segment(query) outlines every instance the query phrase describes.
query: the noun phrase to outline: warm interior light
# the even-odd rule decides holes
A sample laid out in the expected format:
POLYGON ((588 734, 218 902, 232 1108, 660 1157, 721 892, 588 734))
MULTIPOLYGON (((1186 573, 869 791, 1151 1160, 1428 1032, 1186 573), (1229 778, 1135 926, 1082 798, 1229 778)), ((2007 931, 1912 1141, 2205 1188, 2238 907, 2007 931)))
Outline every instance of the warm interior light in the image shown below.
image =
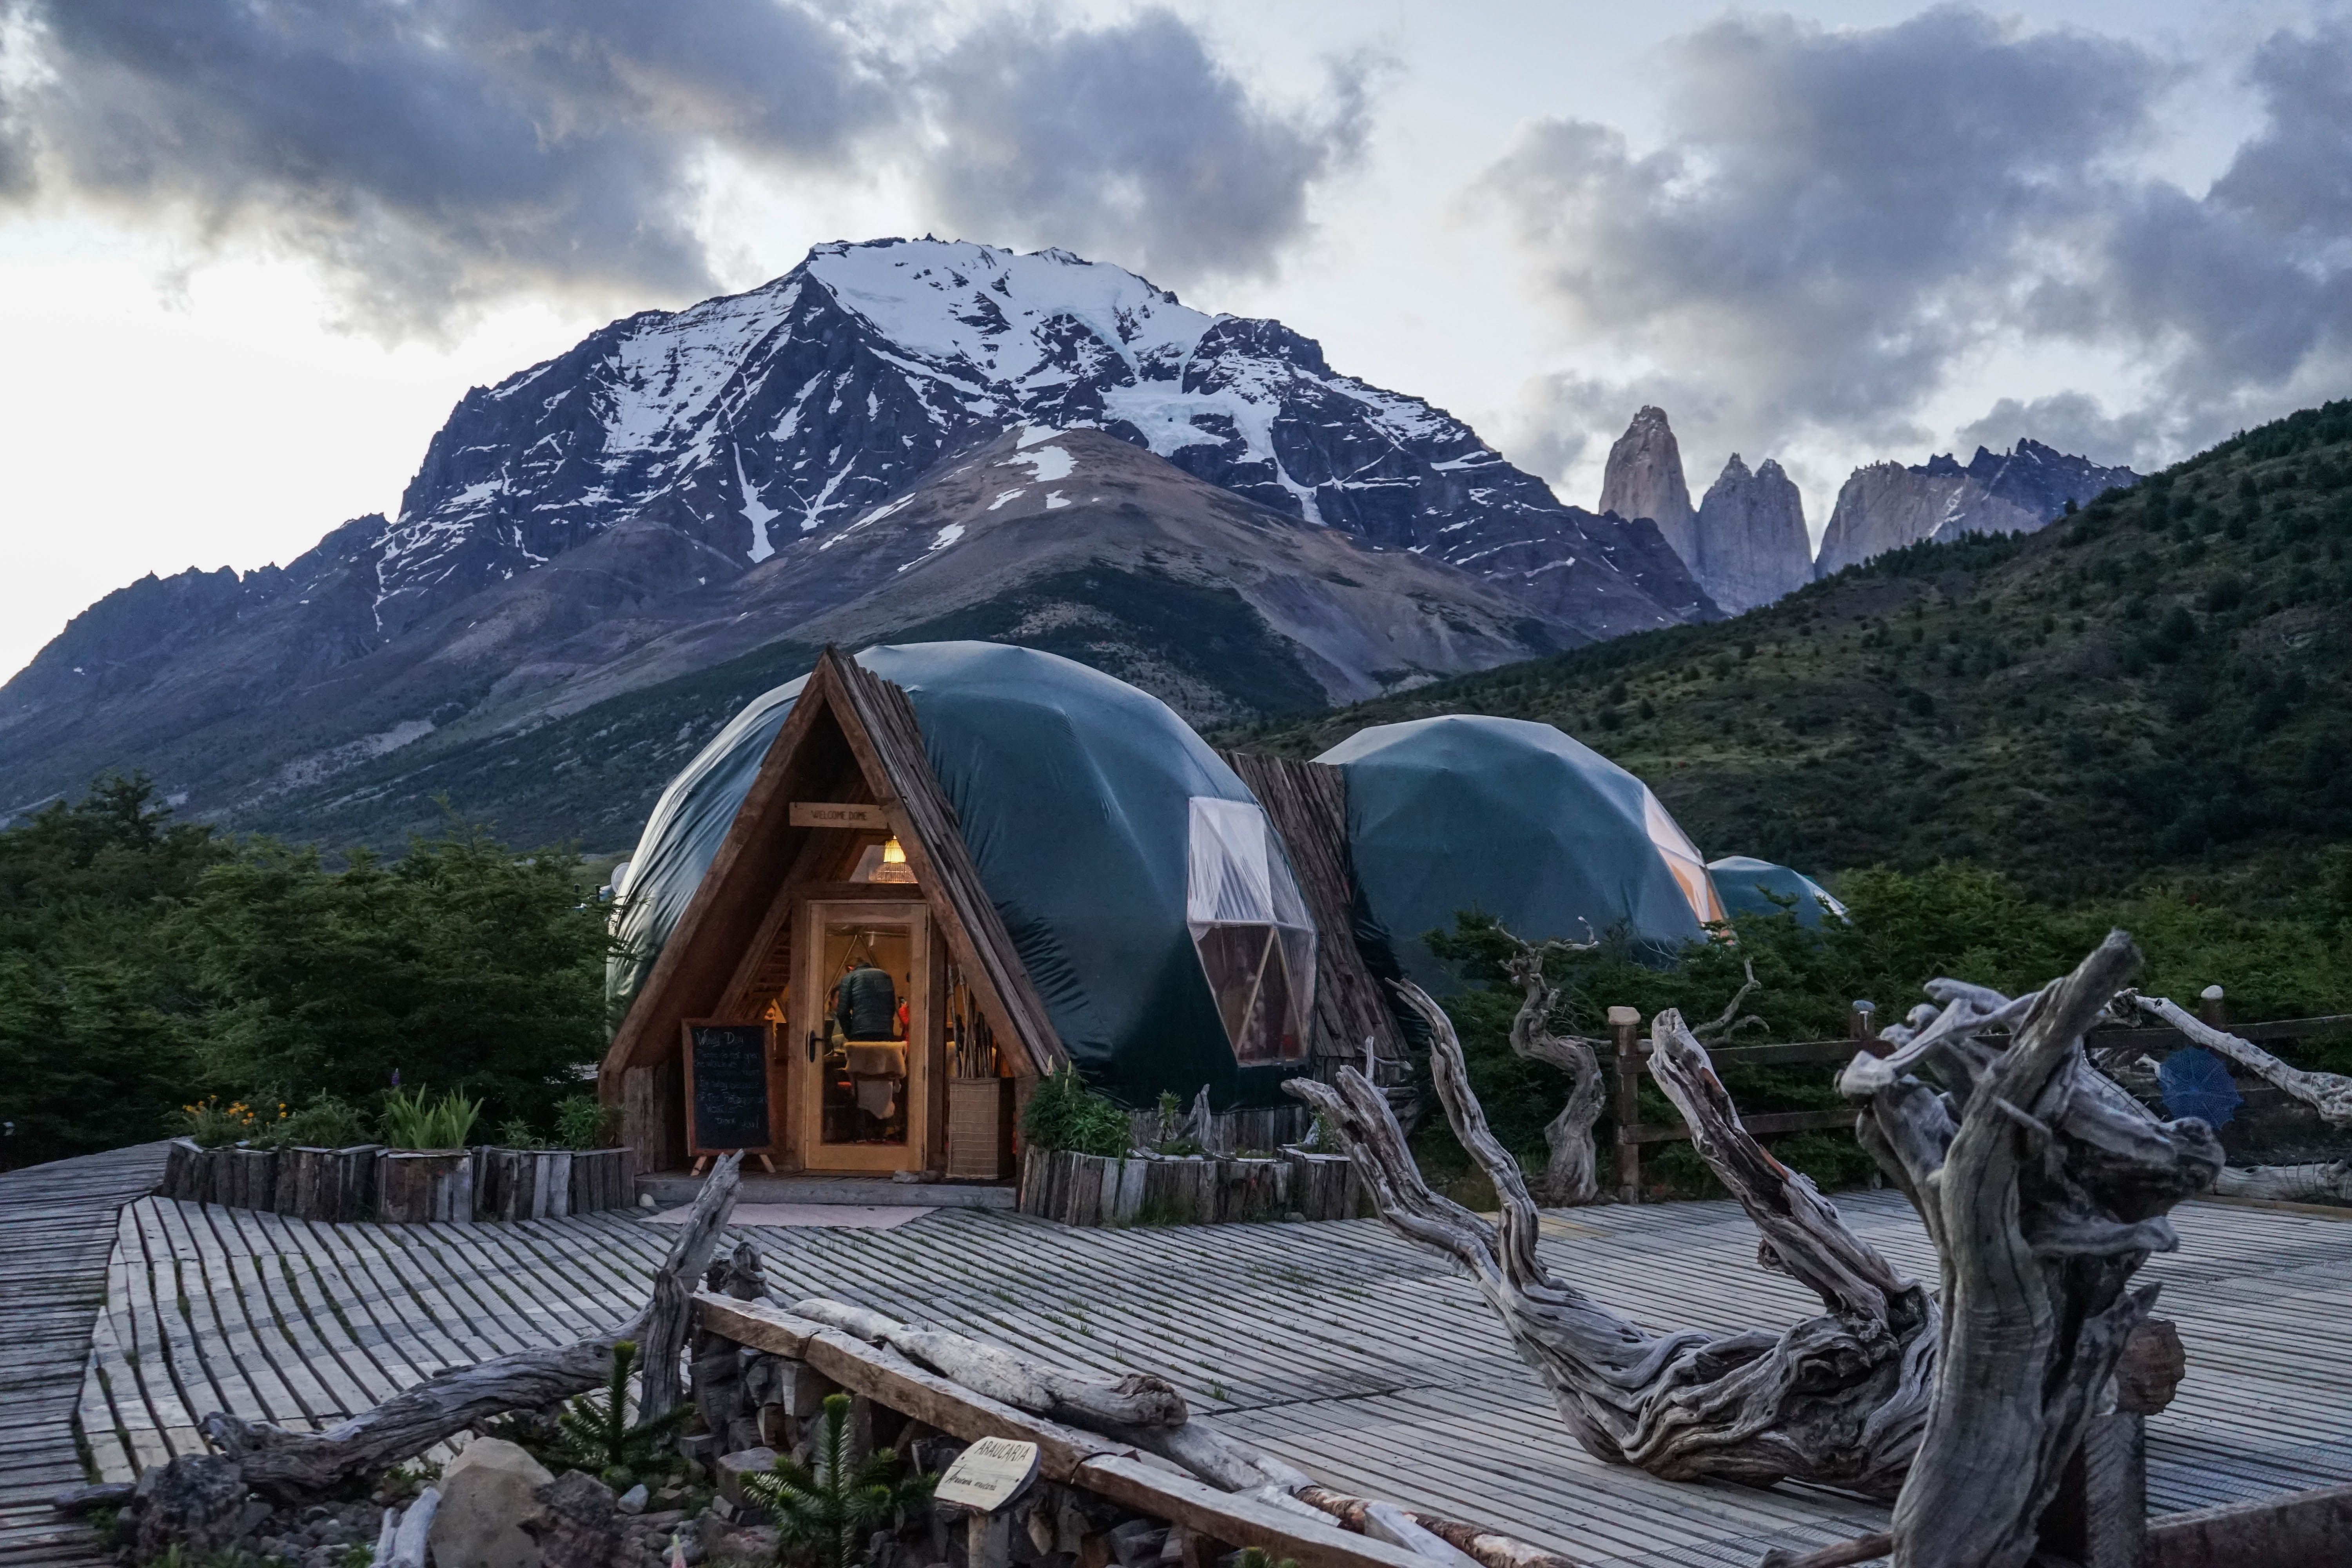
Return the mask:
POLYGON ((887 840, 883 847, 883 861, 885 865, 904 864, 906 860, 905 852, 894 836, 887 840))

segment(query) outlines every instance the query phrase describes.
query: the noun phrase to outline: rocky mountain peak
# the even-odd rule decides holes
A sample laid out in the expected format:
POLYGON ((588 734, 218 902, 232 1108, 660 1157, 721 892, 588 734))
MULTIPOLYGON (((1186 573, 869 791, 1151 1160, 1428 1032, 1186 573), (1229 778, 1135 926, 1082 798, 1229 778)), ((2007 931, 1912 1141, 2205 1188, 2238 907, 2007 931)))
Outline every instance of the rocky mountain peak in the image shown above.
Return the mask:
POLYGON ((1923 465, 1907 467, 1891 460, 1858 468, 1843 486, 1813 569, 1822 577, 1882 552, 1927 540, 1948 541, 1970 533, 2032 532, 2062 514, 2067 502, 2084 503, 2110 488, 2128 487, 2139 478, 2126 468, 2105 467, 2022 437, 2009 454, 1995 453, 1980 446, 1965 467, 1951 454, 1934 455, 1923 465))
POLYGON ((1800 490, 1775 459, 1767 458, 1752 473, 1736 452, 1704 496, 1694 524, 1695 570, 1717 604, 1733 614, 1770 603, 1806 583, 1810 574, 1811 552, 1800 490))
POLYGON ((1664 410, 1646 405, 1637 412, 1624 433, 1612 446, 1607 460, 1599 510, 1628 519, 1649 518, 1685 563, 1696 566, 1693 528, 1696 521, 1677 443, 1664 410))

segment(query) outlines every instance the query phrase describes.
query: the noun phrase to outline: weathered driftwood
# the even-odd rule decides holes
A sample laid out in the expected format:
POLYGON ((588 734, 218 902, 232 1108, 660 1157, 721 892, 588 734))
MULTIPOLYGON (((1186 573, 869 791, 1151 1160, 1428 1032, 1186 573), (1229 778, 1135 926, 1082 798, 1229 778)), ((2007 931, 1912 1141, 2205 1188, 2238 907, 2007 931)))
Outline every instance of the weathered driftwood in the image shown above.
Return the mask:
POLYGON ((526 1350, 440 1373, 321 1433, 302 1433, 217 1412, 205 1416, 202 1428, 213 1446, 239 1467, 247 1485, 269 1496, 285 1498, 318 1491, 408 1458, 458 1432, 515 1409, 533 1409, 604 1384, 609 1373, 614 1343, 624 1339, 638 1342, 646 1369, 640 1408, 659 1413, 672 1408, 678 1397, 678 1373, 691 1296, 735 1205, 740 1154, 729 1154, 716 1163, 655 1282, 652 1303, 633 1320, 610 1332, 565 1345, 526 1350))
POLYGON ((1691 1124, 1699 1150, 1766 1234, 1766 1258, 1819 1292, 1830 1312, 1778 1333, 1649 1333, 1546 1271, 1536 1255, 1539 1216, 1517 1162, 1494 1138, 1467 1081, 1460 1046, 1444 1012, 1416 986, 1399 990, 1430 1030, 1434 1085, 1457 1137, 1494 1183, 1504 1208, 1499 1226, 1429 1191, 1382 1097, 1358 1073, 1344 1069, 1335 1086, 1292 1079, 1286 1089, 1317 1107, 1353 1157, 1382 1217, 1398 1231, 1461 1262, 1550 1391, 1571 1433, 1587 1452, 1671 1479, 1722 1479, 1760 1484, 1793 1478, 1885 1495, 1895 1490, 1916 1443, 1933 1370, 1935 1304, 1850 1231, 1806 1178, 1778 1164, 1739 1125, 1696 1040, 1674 1014, 1662 1015, 1658 1034, 1661 1077, 1691 1124))
MULTIPOLYGON (((1158 1428, 1121 1427, 1106 1424, 1097 1429, 1177 1464, 1206 1482, 1234 1493, 1287 1496, 1340 1520, 1349 1529, 1363 1531, 1370 1510, 1395 1506, 1328 1489, 1282 1459, 1213 1428, 1190 1423, 1158 1428)), ((1415 1525, 1487 1568, 1575 1568, 1568 1560, 1482 1527, 1413 1510, 1399 1510, 1415 1525)))
POLYGON ((442 1499, 438 1489, 427 1486, 401 1515, 393 1532, 389 1551, 375 1560, 385 1568, 425 1568, 431 1528, 442 1499))
POLYGON ((2156 1290, 2127 1288, 2148 1254, 2178 1245, 2165 1211, 2209 1184, 2222 1163, 2219 1144, 2201 1121, 2162 1122, 2089 1064, 2081 1039, 2130 976, 2137 957, 2127 937, 2115 931, 2070 974, 2019 999, 1946 979, 1926 988, 1940 1007, 1915 1009, 1910 1026, 1887 1031, 1892 1057, 1858 1056, 1841 1077, 1842 1087, 1866 1099, 1859 1136, 1916 1205, 1939 1253, 1943 1316, 1939 1373, 1916 1460, 1895 1503, 1892 1532, 1896 1568, 2020 1568, 2037 1549, 2040 1527, 2132 1332, 2146 1318, 2156 1290), (1933 1068, 1947 1087, 1941 1090, 1914 1076, 1913 1068, 1933 1068), (2005 1048, 1980 1037, 1997 1027, 2011 1030, 2005 1048))
POLYGON ((654 1280, 651 1301, 641 1320, 643 1333, 615 1335, 638 1340, 641 1364, 640 1409, 655 1416, 670 1411, 685 1398, 682 1363, 698 1279, 711 1260, 719 1234, 731 1214, 740 1190, 740 1152, 719 1157, 706 1179, 680 1236, 654 1280))
MULTIPOLYGON (((788 1310, 766 1305, 739 1310, 735 1302, 706 1293, 698 1300, 705 1331, 722 1343, 730 1337, 799 1364, 829 1389, 834 1383, 968 1440, 986 1435, 1040 1442, 1047 1475, 1088 1485, 1097 1469, 1132 1465, 1118 1457, 1118 1448, 1137 1448, 1167 1459, 1211 1487, 1234 1495, 1236 1510, 1261 1505, 1297 1514, 1303 1508, 1360 1525, 1370 1510, 1391 1505, 1330 1490, 1286 1462, 1202 1425, 1123 1426, 1114 1421, 1048 1418, 986 1392, 978 1383, 1018 1389, 1024 1379, 1044 1388, 1072 1375, 1000 1351, 984 1362, 962 1355, 942 1358, 974 1379, 926 1367, 886 1339, 896 1321, 838 1302, 810 1302, 788 1310), (942 1381, 963 1393, 942 1399, 942 1381), (824 1310, 823 1319, 805 1315, 809 1307, 824 1310)), ((1395 1516, 1489 1568, 1575 1568, 1568 1561, 1480 1527, 1400 1508, 1395 1516)), ((1081 1414, 1066 1403, 1065 1417, 1081 1414)))
POLYGON ((1597 1042, 1551 1031, 1550 1021, 1559 993, 1546 975, 1546 962, 1553 953, 1590 951, 1597 942, 1572 943, 1555 940, 1534 945, 1505 931, 1515 949, 1505 968, 1523 997, 1509 1031, 1509 1047, 1518 1058, 1552 1067, 1569 1078, 1570 1092, 1563 1108, 1544 1129, 1548 1154, 1545 1168, 1532 1184, 1535 1200, 1549 1206, 1593 1203, 1600 1194, 1593 1127, 1605 1103, 1606 1084, 1600 1062, 1597 1042))
POLYGON ((2192 1042, 2233 1061, 2294 1099, 2312 1107, 2330 1128, 2352 1127, 2352 1077, 2296 1069, 2253 1043, 2208 1024, 2168 999, 2126 991, 2116 998, 2116 1011, 2135 1010, 2158 1019, 2179 1031, 2192 1042))
POLYGON ((1188 1412, 1181 1394, 1163 1379, 1142 1373, 1114 1380, 1047 1367, 952 1332, 909 1325, 864 1308, 824 1299, 811 1299, 791 1308, 798 1316, 828 1324, 873 1343, 885 1343, 967 1388, 1021 1410, 1098 1429, 1106 1424, 1127 1427, 1169 1426, 1185 1423, 1188 1412))
POLYGON ((2291 1202, 2352 1203, 2352 1158, 2336 1162, 2273 1166, 2226 1167, 2217 1174, 2213 1191, 2221 1195, 2291 1202))

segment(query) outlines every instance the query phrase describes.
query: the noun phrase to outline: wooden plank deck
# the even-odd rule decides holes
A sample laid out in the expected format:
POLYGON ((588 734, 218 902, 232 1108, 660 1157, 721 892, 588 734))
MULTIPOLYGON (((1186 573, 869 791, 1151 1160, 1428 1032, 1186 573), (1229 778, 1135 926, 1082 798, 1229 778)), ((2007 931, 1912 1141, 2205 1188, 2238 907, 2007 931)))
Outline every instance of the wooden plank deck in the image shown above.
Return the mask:
MULTIPOLYGON (((1567 1442, 1547 1398, 1465 1279, 1373 1222, 1079 1232, 1004 1212, 943 1209, 893 1229, 743 1228, 763 1248, 780 1300, 819 1293, 946 1325, 1060 1364, 1169 1374, 1202 1415, 1329 1480, 1503 1528, 1591 1565, 1751 1564, 1764 1546, 1822 1544, 1884 1524, 1883 1507, 1811 1488, 1748 1489, 1669 1483, 1590 1459, 1567 1442)), ((194 1447, 194 1420, 216 1405, 302 1427, 330 1421, 456 1361, 574 1336, 627 1315, 675 1232, 625 1212, 478 1226, 324 1226, 150 1198, 125 1210, 82 1406, 96 1460, 109 1477, 194 1447)), ((2152 1494, 2159 1511, 2352 1480, 2352 1345, 2310 1330, 2352 1312, 2352 1223, 2321 1215, 2200 1202, 2179 1212, 2184 1250, 2150 1265, 2189 1350, 2191 1370, 2176 1405, 2152 1424, 2152 1494)), ((1706 1203, 1554 1211, 1544 1223, 1546 1259, 1561 1274, 1647 1326, 1721 1329, 1789 1321, 1815 1309, 1797 1287, 1756 1267, 1754 1233, 1733 1205, 1706 1203)), ((1933 1269, 1926 1237, 1896 1194, 1840 1194, 1854 1225, 1906 1268, 1933 1269)))
POLYGON ((157 1142, 0 1173, 0 1568, 24 1564, 74 1564, 107 1563, 89 1531, 61 1519, 49 1505, 55 1494, 87 1479, 74 1424, 86 1375, 94 1329, 109 1294, 109 1262, 119 1209, 153 1188, 163 1171, 164 1145, 157 1142))

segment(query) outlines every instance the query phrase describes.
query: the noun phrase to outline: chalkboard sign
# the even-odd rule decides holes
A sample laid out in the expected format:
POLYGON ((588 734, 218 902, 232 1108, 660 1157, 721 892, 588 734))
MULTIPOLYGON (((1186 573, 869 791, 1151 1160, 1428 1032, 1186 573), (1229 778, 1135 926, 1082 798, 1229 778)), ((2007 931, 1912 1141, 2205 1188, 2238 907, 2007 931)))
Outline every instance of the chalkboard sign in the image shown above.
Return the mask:
POLYGON ((689 1144, 692 1152, 766 1151, 774 1146, 770 1103, 769 1027, 766 1024, 690 1023, 686 1024, 685 1076, 688 1101, 689 1144))

